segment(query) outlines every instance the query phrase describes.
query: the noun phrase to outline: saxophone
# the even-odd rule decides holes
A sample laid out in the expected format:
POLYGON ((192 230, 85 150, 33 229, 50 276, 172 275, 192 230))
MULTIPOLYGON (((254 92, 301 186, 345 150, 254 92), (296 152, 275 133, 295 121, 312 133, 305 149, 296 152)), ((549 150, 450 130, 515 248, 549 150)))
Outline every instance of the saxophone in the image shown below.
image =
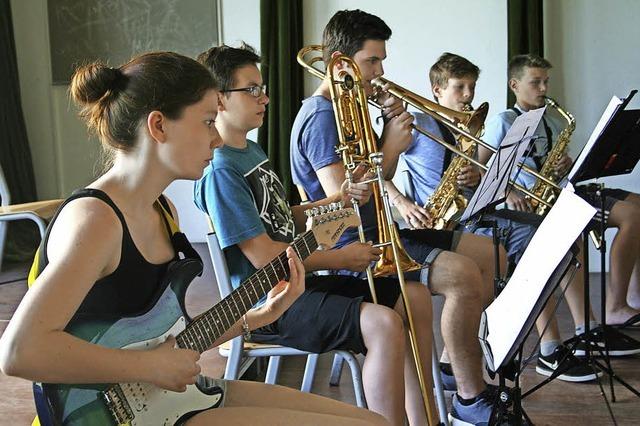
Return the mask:
MULTIPOLYGON (((462 169, 470 164, 469 160, 461 156, 456 156, 451 162, 443 175, 439 184, 427 201, 424 206, 433 220, 432 228, 437 230, 453 228, 456 224, 456 220, 467 206, 468 200, 460 193, 457 181, 457 177, 462 169)), ((464 126, 464 128, 478 138, 482 132, 484 121, 488 111, 488 104, 484 103, 476 110, 471 114, 464 124, 459 122, 457 126, 464 126)), ((457 135, 457 142, 458 148, 462 150, 467 157, 475 156, 476 144, 468 140, 462 135, 457 135)), ((471 106, 467 105, 464 111, 468 112, 472 110, 471 106)))
MULTIPOLYGON (((558 112, 568 123, 567 127, 563 129, 549 153, 539 173, 555 183, 558 183, 565 176, 559 176, 554 169, 556 162, 566 154, 572 133, 575 129, 576 124, 574 116, 560 107, 556 100, 546 96, 545 100, 548 105, 556 109, 558 112)), ((535 195, 552 205, 560 193, 557 189, 544 182, 540 179, 537 179, 535 184, 531 191, 535 195)), ((534 199, 529 199, 537 215, 545 215, 549 206, 538 202, 534 199)))

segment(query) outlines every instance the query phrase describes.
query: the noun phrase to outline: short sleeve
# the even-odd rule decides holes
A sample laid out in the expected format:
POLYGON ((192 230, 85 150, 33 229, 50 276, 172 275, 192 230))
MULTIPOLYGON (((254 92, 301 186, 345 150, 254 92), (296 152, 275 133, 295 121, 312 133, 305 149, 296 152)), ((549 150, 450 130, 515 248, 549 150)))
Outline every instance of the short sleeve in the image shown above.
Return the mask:
POLYGON ((338 135, 336 127, 334 115, 332 110, 320 110, 309 118, 301 139, 301 148, 309 162, 315 171, 334 163, 341 162, 340 158, 336 152, 336 146, 338 142, 338 135))
POLYGON ((265 233, 267 233, 256 209, 252 193, 246 179, 236 170, 229 168, 216 168, 200 180, 200 185, 196 187, 196 203, 207 212, 213 222, 220 244, 223 249, 265 233))
POLYGON ((485 131, 482 140, 486 142, 493 147, 497 149, 515 120, 515 118, 511 121, 507 115, 507 111, 494 116, 485 123, 485 131))

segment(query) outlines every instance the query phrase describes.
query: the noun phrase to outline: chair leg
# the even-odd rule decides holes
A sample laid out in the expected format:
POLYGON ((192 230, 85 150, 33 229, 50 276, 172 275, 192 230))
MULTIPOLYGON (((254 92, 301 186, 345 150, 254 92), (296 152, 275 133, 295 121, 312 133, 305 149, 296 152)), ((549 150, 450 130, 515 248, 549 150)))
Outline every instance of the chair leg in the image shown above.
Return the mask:
POLYGON ((350 368, 357 406, 361 408, 367 408, 365 393, 364 391, 360 364, 354 354, 348 351, 337 351, 334 360, 334 365, 339 353, 341 359, 340 364, 342 368, 342 360, 346 361, 350 368))
POLYGON ((301 388, 301 392, 311 392, 314 380, 316 368, 318 360, 319 354, 308 354, 303 378, 301 388))
POLYGON ((5 221, 0 221, 0 272, 2 269, 2 263, 4 251, 4 249, 6 234, 7 225, 5 221))
POLYGON ((437 350, 436 345, 434 340, 433 344, 432 359, 432 371, 434 387, 436 402, 439 414, 440 421, 444 424, 448 424, 448 418, 447 409, 443 385, 441 376, 437 350))
POLYGON ((265 383, 270 384, 276 384, 277 377, 279 372, 281 359, 281 356, 270 356, 269 362, 267 370, 265 379, 265 383))
POLYGON ((243 353, 244 345, 242 337, 235 337, 231 342, 231 348, 230 348, 226 366, 225 371, 224 379, 229 380, 237 380, 239 377, 240 367, 243 353))
POLYGON ((339 386, 343 365, 343 357, 339 354, 345 351, 336 351, 334 357, 331 371, 330 380, 330 386, 339 386))

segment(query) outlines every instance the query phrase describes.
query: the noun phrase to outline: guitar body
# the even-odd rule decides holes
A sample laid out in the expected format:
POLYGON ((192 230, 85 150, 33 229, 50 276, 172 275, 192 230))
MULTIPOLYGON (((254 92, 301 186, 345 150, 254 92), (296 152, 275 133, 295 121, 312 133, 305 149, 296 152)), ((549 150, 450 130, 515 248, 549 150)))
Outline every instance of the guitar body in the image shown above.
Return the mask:
MULTIPOLYGON (((219 404, 222 398, 222 392, 219 388, 209 389, 206 377, 197 384, 188 386, 187 392, 178 393, 161 389, 148 384, 136 383, 115 385, 107 384, 62 385, 58 384, 43 384, 44 393, 56 423, 67 425, 115 425, 120 423, 112 413, 114 409, 131 414, 129 424, 134 425, 173 425, 179 420, 219 404)), ((88 342, 112 348, 137 349, 150 349, 164 342, 169 335, 175 336, 185 328, 190 320, 184 308, 184 296, 191 281, 203 271, 200 260, 185 259, 174 262, 170 265, 162 285, 151 307, 139 316, 109 319, 103 318, 71 322, 65 331, 88 342)))

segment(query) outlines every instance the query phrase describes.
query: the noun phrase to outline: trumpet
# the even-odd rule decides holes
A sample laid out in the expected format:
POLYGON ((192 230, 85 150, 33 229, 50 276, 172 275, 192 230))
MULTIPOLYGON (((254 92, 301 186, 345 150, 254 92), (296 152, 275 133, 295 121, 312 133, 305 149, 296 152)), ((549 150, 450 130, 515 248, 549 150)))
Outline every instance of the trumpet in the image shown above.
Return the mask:
MULTIPOLYGON (((431 409, 433 402, 432 390, 427 388, 416 336, 410 302, 406 288, 404 272, 421 269, 422 265, 414 261, 405 251, 392 218, 391 209, 382 169, 383 154, 378 151, 368 109, 368 100, 364 91, 360 69, 350 57, 342 55, 332 58, 326 68, 326 74, 314 67, 314 63, 322 60, 322 57, 305 58, 311 53, 321 52, 321 46, 313 45, 301 49, 297 56, 298 63, 317 77, 330 82, 330 90, 339 138, 337 150, 341 157, 347 178, 351 180, 352 172, 358 164, 364 162, 374 173, 376 177, 365 182, 373 184, 372 196, 374 200, 378 223, 379 242, 376 246, 382 249, 382 254, 374 269, 367 268, 367 277, 373 299, 377 304, 373 276, 397 274, 409 326, 409 338, 418 376, 425 410, 429 423, 434 418, 431 409), (335 65, 339 62, 347 63, 353 72, 349 73, 344 70, 336 71, 335 65)), ((358 229, 361 242, 367 242, 361 224, 358 229)), ((359 217, 360 211, 356 200, 352 200, 354 209, 359 217)))
MULTIPOLYGON (((386 88, 386 91, 422 112, 430 116, 450 129, 454 135, 459 135, 478 145, 483 146, 494 153, 498 150, 472 134, 459 115, 467 113, 455 111, 440 105, 402 87, 382 77, 378 77, 371 83, 379 89, 386 88)), ((412 128, 437 142, 454 153, 485 171, 489 168, 467 154, 463 150, 451 145, 436 135, 412 123, 412 128)), ((521 168, 560 192, 562 189, 556 183, 527 166, 523 164, 521 168)), ((552 205, 526 188, 510 180, 511 185, 529 197, 548 207, 552 205)), ((369 103, 380 108, 374 101, 369 103)))

